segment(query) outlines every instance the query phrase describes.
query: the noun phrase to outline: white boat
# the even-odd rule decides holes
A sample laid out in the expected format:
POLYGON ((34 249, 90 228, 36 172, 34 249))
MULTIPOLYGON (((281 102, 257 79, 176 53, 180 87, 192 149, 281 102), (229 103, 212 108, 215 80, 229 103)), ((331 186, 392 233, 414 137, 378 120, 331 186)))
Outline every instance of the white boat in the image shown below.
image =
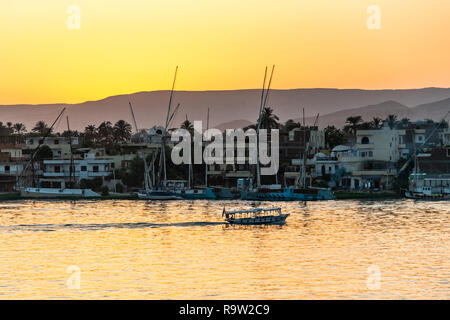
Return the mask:
POLYGON ((148 200, 182 200, 183 198, 179 195, 174 192, 162 189, 152 189, 148 191, 139 191, 137 195, 139 199, 148 200))
POLYGON ((225 207, 221 215, 225 217, 225 221, 231 224, 250 225, 273 224, 284 224, 286 219, 290 214, 282 214, 281 208, 257 208, 250 210, 225 211, 225 207))
POLYGON ((90 189, 70 189, 66 188, 62 189, 58 188, 37 188, 29 187, 20 190, 21 192, 21 196, 25 197, 44 198, 72 197, 78 198, 99 197, 101 195, 95 192, 90 189))

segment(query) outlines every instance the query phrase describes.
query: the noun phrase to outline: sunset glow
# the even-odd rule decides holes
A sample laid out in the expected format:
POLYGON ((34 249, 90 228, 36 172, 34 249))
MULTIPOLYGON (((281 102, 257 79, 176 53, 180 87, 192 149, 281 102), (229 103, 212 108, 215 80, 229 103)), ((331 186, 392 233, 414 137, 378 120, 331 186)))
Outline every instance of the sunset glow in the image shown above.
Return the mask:
POLYGON ((130 0, 88 0, 52 1, 2 0, 0 4, 1 77, 0 82, 0 104, 75 102, 100 99, 112 95, 154 90, 169 89, 175 66, 180 66, 177 90, 213 90, 255 88, 260 87, 264 65, 277 64, 277 70, 273 85, 276 88, 308 88, 319 87, 376 89, 389 88, 450 87, 450 58, 449 21, 450 4, 449 0, 379 0, 375 1, 357 0, 317 0, 313 1, 285 0, 274 1, 258 0, 154 0, 150 1, 130 0), (381 9, 381 29, 371 31, 366 24, 370 15, 365 10, 374 3, 381 9), (66 25, 69 15, 66 11, 71 4, 81 8, 80 29, 69 30, 66 25))

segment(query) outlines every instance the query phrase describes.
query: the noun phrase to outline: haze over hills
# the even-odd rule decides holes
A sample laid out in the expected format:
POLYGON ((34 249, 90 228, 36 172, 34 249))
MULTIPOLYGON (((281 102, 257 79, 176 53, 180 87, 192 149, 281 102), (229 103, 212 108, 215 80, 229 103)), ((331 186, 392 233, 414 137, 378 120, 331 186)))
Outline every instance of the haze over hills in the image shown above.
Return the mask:
MULTIPOLYGON (((426 88, 422 89, 394 90, 321 89, 271 90, 268 103, 283 122, 289 119, 298 119, 304 106, 310 125, 315 114, 320 113, 319 125, 323 127, 329 124, 342 125, 348 115, 361 115, 367 121, 376 116, 384 118, 387 114, 396 113, 400 118, 406 116, 414 120, 428 118, 439 120, 445 112, 441 111, 449 108, 450 88, 426 88)), ((106 120, 113 122, 122 119, 132 123, 128 102, 132 103, 139 128, 148 128, 165 122, 170 91, 152 91, 110 97, 97 101, 90 101, 78 104, 24 105, 0 105, 0 122, 23 122, 29 131, 37 121, 43 120, 50 124, 55 119, 62 107, 66 107, 72 129, 82 130, 89 124, 97 125, 106 120)), ((206 108, 210 107, 210 127, 230 128, 245 126, 250 122, 254 123, 257 119, 261 90, 257 89, 247 90, 213 91, 178 91, 174 93, 173 106, 180 102, 181 108, 171 126, 178 127, 188 114, 189 120, 203 120, 206 127, 206 108)), ((56 132, 65 130, 65 121, 56 126, 56 132)))

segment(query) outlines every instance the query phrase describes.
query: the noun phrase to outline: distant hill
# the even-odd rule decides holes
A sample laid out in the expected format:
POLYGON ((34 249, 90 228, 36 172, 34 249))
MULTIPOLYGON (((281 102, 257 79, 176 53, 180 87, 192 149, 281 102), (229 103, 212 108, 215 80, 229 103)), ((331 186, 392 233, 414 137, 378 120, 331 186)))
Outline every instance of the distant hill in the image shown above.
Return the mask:
MULTIPOLYGON (((322 114, 318 123, 322 126, 331 123, 342 124, 342 120, 347 113, 371 111, 372 113, 361 114, 365 120, 376 114, 375 110, 379 110, 384 115, 388 110, 401 112, 405 112, 407 107, 415 107, 418 111, 428 104, 450 98, 450 88, 426 88, 409 90, 307 89, 271 90, 268 105, 274 108, 275 112, 283 122, 289 119, 300 117, 301 108, 305 107, 306 117, 313 117, 318 113, 322 114), (346 111, 329 117, 324 115, 336 113, 342 111, 346 111), (361 109, 361 106, 368 106, 369 109, 361 109)), ((92 101, 76 104, 26 105, 8 105, 0 106, 0 122, 23 122, 29 131, 39 119, 50 123, 54 120, 60 110, 65 106, 70 119, 71 128, 81 130, 89 124, 97 125, 106 120, 113 122, 122 119, 132 123, 128 103, 132 103, 139 128, 147 128, 165 121, 169 96, 169 91, 152 91, 110 97, 97 101, 92 101)), ((255 122, 258 116, 260 89, 250 89, 248 90, 211 91, 176 91, 174 97, 174 105, 181 102, 181 108, 173 122, 172 127, 179 126, 187 114, 190 120, 201 120, 206 121, 206 111, 210 107, 210 127, 227 125, 240 126, 239 121, 255 122)), ((65 130, 65 122, 63 121, 56 127, 56 131, 65 130)), ((440 108, 437 104, 435 113, 439 113, 440 108)))

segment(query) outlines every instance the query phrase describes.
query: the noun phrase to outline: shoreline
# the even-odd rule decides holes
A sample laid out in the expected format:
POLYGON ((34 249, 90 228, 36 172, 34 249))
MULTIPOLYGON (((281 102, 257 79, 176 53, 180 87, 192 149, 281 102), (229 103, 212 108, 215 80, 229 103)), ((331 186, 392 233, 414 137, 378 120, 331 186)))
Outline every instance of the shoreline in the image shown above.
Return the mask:
MULTIPOLYGON (((139 200, 137 195, 112 195, 97 197, 88 198, 84 197, 70 197, 72 196, 64 197, 39 197, 41 198, 33 197, 23 197, 18 193, 4 193, 0 195, 0 202, 4 201, 25 200, 35 200, 39 201, 44 200, 95 200, 99 201, 110 200, 139 200)), ((405 198, 403 195, 395 193, 385 192, 381 193, 347 192, 335 192, 336 200, 369 200, 398 199, 405 198)), ((226 200, 224 199, 215 199, 218 200, 226 200)), ((239 199, 231 199, 234 200, 241 200, 239 199)), ((185 199, 191 201, 193 200, 187 199, 185 199)), ((291 201, 285 201, 288 202, 293 202, 291 201)))

